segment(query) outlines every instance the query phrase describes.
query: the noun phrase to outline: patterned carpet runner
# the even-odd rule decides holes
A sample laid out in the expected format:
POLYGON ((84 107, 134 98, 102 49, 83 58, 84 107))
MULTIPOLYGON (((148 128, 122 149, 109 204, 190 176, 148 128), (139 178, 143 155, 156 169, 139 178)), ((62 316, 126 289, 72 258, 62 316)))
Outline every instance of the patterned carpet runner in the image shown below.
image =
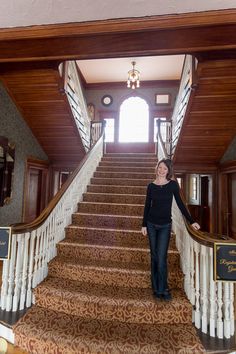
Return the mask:
POLYGON ((180 259, 172 237, 169 253, 169 283, 174 299, 170 302, 158 301, 152 295, 150 280, 150 258, 147 238, 142 236, 140 231, 147 183, 154 179, 154 167, 156 163, 156 156, 149 154, 107 154, 100 163, 83 198, 78 207, 78 212, 72 215, 72 224, 66 228, 66 237, 58 246, 58 255, 49 263, 49 276, 34 291, 36 303, 14 327, 15 344, 29 353, 40 354, 50 353, 59 354, 141 354, 204 353, 205 351, 196 334, 196 330, 192 325, 192 308, 183 291, 183 275, 179 265, 180 259))

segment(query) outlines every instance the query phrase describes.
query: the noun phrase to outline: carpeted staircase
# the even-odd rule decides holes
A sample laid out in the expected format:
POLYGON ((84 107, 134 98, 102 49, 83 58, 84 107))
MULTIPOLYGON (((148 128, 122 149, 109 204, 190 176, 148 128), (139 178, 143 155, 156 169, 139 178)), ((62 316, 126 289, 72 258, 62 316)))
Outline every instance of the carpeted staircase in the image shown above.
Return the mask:
POLYGON ((58 246, 58 255, 49 263, 49 276, 34 291, 36 303, 14 327, 15 344, 30 353, 77 354, 81 353, 112 354, 201 353, 205 352, 192 325, 192 308, 183 291, 183 276, 179 264, 179 256, 172 238, 169 253, 169 285, 172 290, 173 300, 169 302, 159 301, 153 297, 150 285, 150 259, 147 238, 142 236, 140 231, 147 184, 154 179, 155 156, 150 154, 107 154, 100 163, 83 198, 78 207, 78 212, 72 215, 72 224, 66 228, 66 238, 58 246))

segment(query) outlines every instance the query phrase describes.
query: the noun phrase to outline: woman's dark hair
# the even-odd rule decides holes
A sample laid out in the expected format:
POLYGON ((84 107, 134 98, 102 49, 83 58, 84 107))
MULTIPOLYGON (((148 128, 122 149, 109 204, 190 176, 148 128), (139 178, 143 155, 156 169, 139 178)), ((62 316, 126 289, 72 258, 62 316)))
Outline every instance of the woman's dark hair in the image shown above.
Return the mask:
POLYGON ((164 163, 167 168, 168 168, 168 172, 166 177, 169 181, 172 177, 173 173, 173 169, 172 160, 170 159, 163 159, 159 161, 155 169, 156 173, 157 171, 157 169, 161 163, 164 163))

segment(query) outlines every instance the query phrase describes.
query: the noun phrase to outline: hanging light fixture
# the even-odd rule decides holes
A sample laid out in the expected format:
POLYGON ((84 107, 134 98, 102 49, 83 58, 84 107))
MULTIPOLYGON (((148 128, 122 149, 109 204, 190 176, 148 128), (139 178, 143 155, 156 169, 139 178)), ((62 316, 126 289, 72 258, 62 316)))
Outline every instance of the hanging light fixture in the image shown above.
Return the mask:
POLYGON ((135 61, 131 61, 133 62, 131 63, 133 67, 132 69, 128 71, 127 87, 130 88, 135 89, 140 87, 140 73, 139 71, 135 69, 136 62, 135 61))

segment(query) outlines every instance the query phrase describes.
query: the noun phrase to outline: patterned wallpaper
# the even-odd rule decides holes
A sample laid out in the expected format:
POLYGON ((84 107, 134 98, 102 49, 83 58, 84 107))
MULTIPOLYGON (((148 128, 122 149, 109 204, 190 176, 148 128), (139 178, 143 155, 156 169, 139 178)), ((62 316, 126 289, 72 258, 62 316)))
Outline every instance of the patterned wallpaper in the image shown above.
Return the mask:
POLYGON ((15 143, 15 163, 13 185, 12 199, 9 205, 6 205, 0 208, 0 226, 6 226, 13 223, 17 223, 22 221, 23 195, 25 164, 27 157, 31 156, 43 160, 47 160, 47 156, 44 152, 14 104, 1 83, 0 84, 0 135, 8 138, 9 142, 15 143))

